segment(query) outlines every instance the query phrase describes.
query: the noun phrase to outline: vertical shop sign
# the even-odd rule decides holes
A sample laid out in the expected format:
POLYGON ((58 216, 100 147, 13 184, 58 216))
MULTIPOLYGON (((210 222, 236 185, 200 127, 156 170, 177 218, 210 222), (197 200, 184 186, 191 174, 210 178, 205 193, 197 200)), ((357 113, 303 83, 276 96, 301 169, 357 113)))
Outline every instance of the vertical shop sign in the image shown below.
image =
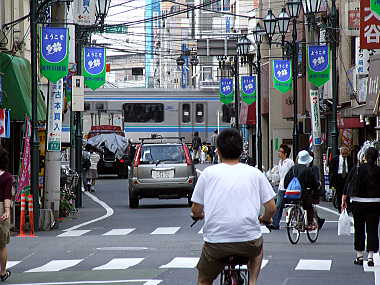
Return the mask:
POLYGON ((272 64, 273 64, 272 68, 273 72, 273 80, 274 88, 280 92, 285 93, 291 90, 292 88, 292 74, 291 61, 287 60, 273 60, 272 64))
POLYGON ((307 58, 308 74, 308 80, 313 84, 318 87, 323 85, 330 80, 330 66, 329 47, 326 45, 322 45, 320 46, 308 46, 307 58))
POLYGON ((233 102, 234 101, 234 97, 233 80, 230 78, 221 78, 220 83, 220 101, 225 104, 228 104, 233 102))
POLYGON ((63 91, 63 81, 62 79, 55 83, 50 83, 49 98, 48 122, 47 139, 47 151, 61 151, 62 122, 63 97, 64 96, 63 91))
POLYGON ((68 28, 58 28, 42 27, 41 37, 40 58, 40 68, 41 74, 47 78, 50 81, 54 83, 68 74, 68 66, 69 62, 68 49, 68 28))
POLYGON ((361 0, 360 3, 360 49, 380 49, 380 15, 371 10, 370 5, 370 0, 361 0))
POLYGON ((94 90, 98 88, 104 84, 106 79, 106 71, 105 60, 106 56, 104 48, 90 47, 85 47, 83 50, 83 58, 84 56, 83 65, 83 73, 86 86, 94 90))
POLYGON ((257 92, 256 87, 256 76, 242 76, 241 79, 241 100, 249 105, 255 102, 256 102, 256 96, 257 92))
POLYGON ((74 10, 75 16, 74 14, 75 23, 79 25, 94 25, 96 20, 96 1, 98 0, 74 0, 74 7, 73 12, 74 10))
POLYGON ((371 11, 375 13, 379 16, 380 16, 380 0, 370 0, 370 7, 371 11))
POLYGON ((318 91, 316 90, 310 90, 310 95, 311 113, 312 131, 313 145, 319 145, 322 143, 321 134, 320 110, 319 106, 319 102, 318 91))

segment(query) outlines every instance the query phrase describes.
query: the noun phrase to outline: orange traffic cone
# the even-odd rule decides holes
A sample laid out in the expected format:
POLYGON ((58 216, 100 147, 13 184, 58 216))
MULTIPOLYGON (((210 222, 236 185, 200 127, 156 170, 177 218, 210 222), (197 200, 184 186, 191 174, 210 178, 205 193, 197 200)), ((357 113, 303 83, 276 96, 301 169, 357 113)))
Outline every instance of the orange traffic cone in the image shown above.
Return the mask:
POLYGON ((26 202, 26 194, 22 193, 24 194, 21 194, 21 206, 20 223, 20 232, 19 236, 25 236, 24 228, 25 226, 25 220, 26 202))
POLYGON ((35 236, 34 229, 34 223, 33 206, 33 197, 30 193, 28 196, 28 206, 29 218, 30 232, 29 236, 35 236))

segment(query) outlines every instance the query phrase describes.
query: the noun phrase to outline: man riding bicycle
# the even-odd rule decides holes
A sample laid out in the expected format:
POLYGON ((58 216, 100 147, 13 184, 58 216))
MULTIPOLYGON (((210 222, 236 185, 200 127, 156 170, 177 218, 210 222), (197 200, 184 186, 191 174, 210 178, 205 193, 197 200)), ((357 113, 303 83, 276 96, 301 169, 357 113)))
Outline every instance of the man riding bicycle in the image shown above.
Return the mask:
POLYGON ((225 129, 217 136, 217 150, 221 163, 206 168, 198 180, 192 198, 192 213, 193 217, 205 219, 203 230, 204 238, 204 243, 201 256, 197 266, 198 272, 198 285, 211 285, 218 275, 224 268, 223 260, 230 256, 245 257, 249 259, 248 268, 250 275, 249 285, 255 285, 259 274, 263 255, 263 241, 260 223, 270 224, 276 209, 274 199, 275 193, 265 175, 255 168, 239 162, 239 158, 243 147, 242 137, 236 129, 225 129), (264 214, 259 216, 261 205, 264 205, 264 214))

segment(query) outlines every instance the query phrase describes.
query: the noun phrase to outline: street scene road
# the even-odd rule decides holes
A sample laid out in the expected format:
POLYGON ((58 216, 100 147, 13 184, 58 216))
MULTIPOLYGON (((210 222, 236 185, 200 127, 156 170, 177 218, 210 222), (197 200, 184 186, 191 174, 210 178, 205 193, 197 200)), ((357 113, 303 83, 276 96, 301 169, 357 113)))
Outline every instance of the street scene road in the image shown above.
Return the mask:
MULTIPOLYGON (((59 229, 48 232, 39 232, 36 238, 13 237, 9 247, 9 266, 12 272, 12 277, 7 284, 50 284, 54 285, 89 284, 195 284, 196 276, 196 264, 200 255, 202 243, 202 221, 191 228, 190 209, 187 205, 187 199, 172 200, 142 199, 139 209, 128 209, 128 188, 127 180, 122 180, 111 177, 102 178, 98 182, 95 193, 84 194, 84 206, 77 217, 68 218, 59 225, 59 229)), ((295 285, 301 284, 324 285, 375 284, 375 277, 380 271, 379 267, 369 270, 367 266, 358 266, 353 264, 353 237, 337 237, 338 215, 329 202, 322 202, 318 211, 321 217, 327 218, 317 243, 311 244, 303 234, 298 245, 289 244, 283 220, 281 230, 269 232, 264 226, 264 260, 258 285, 272 284, 295 285)))

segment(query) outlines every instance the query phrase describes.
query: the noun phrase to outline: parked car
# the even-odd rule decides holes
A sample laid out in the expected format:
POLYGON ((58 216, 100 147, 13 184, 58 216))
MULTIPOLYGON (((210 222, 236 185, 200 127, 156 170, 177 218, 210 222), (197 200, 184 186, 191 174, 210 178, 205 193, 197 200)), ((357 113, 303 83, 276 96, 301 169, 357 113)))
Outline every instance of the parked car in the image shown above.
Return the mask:
POLYGON ((136 145, 136 151, 132 165, 129 180, 129 208, 137 208, 139 205, 139 200, 145 198, 173 199, 180 198, 187 198, 190 206, 191 204, 191 198, 197 179, 197 173, 195 168, 188 148, 181 138, 161 138, 140 139, 141 143, 136 145), (168 140, 173 140, 176 142, 168 142, 168 140))

